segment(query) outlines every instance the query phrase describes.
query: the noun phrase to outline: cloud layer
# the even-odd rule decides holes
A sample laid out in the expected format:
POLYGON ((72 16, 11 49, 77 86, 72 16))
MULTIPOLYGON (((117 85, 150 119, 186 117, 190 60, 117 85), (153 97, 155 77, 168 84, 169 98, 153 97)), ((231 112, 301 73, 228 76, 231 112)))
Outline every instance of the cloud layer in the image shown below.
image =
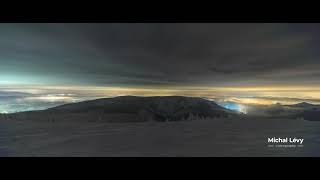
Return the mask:
POLYGON ((166 86, 170 87, 183 86, 234 86, 282 84, 293 85, 310 85, 318 82, 320 65, 319 56, 317 52, 319 36, 317 31, 320 27, 316 24, 172 24, 167 24, 0 24, 0 31, 0 84, 39 84, 119 86, 166 86))

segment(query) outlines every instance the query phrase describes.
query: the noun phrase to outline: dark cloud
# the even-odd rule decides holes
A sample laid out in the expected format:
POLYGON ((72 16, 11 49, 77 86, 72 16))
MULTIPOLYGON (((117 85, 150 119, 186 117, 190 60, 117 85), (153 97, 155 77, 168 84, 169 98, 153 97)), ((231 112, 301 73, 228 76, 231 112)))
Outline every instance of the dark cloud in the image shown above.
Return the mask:
POLYGON ((10 81, 19 83, 24 82, 50 84, 69 84, 129 86, 149 85, 154 86, 161 85, 176 86, 183 85, 212 86, 241 84, 245 85, 266 84, 274 84, 286 82, 293 84, 304 84, 308 82, 313 83, 319 78, 320 73, 307 73, 312 70, 320 68, 319 57, 317 50, 319 38, 318 32, 319 26, 315 24, 170 24, 135 24, 0 24, 0 31, 0 83, 10 81), (297 74, 291 69, 297 69, 297 74))

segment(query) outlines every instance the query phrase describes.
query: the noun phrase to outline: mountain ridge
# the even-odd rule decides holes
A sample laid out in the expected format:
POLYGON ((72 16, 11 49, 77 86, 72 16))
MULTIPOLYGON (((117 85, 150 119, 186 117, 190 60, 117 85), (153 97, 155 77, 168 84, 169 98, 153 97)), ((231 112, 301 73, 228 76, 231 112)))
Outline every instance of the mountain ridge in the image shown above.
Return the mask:
POLYGON ((305 102, 300 102, 302 103, 299 103, 291 105, 289 106, 296 107, 312 107, 317 106, 317 105, 305 102))
POLYGON ((198 119, 209 118, 219 118, 232 116, 238 114, 235 112, 224 108, 212 101, 196 97, 174 96, 153 96, 149 97, 129 96, 119 96, 112 98, 104 98, 68 104, 63 105, 39 111, 23 112, 14 114, 17 116, 23 116, 32 119, 41 119, 42 117, 46 117, 57 120, 66 119, 99 120, 103 120, 115 122, 148 121, 152 120, 157 121, 175 121, 186 120, 192 118, 198 119))

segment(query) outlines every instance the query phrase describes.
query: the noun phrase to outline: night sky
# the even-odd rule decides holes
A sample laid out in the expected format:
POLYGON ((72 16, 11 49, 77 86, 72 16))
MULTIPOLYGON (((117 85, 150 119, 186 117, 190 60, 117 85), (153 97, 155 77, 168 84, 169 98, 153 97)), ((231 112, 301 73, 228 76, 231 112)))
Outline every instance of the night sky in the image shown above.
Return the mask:
POLYGON ((62 100, 70 98, 90 96, 91 97, 126 95, 177 95, 200 96, 216 99, 240 100, 256 103, 294 102, 307 101, 315 103, 320 103, 320 50, 320 24, 187 24, 134 24, 33 24, 26 24, 0 24, 0 97, 8 96, 8 92, 14 92, 27 93, 29 97, 38 98, 50 96, 50 100, 62 100))

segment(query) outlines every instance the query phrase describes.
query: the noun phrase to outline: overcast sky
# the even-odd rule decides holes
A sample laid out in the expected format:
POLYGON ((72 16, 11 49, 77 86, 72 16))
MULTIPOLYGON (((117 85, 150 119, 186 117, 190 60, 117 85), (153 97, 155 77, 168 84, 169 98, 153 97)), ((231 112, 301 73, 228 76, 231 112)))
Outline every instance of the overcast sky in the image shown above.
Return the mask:
POLYGON ((208 86, 212 87, 221 86, 249 86, 272 85, 313 85, 319 83, 320 73, 319 47, 320 43, 320 26, 315 24, 164 24, 32 24, 0 24, 0 85, 25 84, 102 86, 131 87, 139 86, 146 87, 165 86, 169 87, 190 86, 208 86))

